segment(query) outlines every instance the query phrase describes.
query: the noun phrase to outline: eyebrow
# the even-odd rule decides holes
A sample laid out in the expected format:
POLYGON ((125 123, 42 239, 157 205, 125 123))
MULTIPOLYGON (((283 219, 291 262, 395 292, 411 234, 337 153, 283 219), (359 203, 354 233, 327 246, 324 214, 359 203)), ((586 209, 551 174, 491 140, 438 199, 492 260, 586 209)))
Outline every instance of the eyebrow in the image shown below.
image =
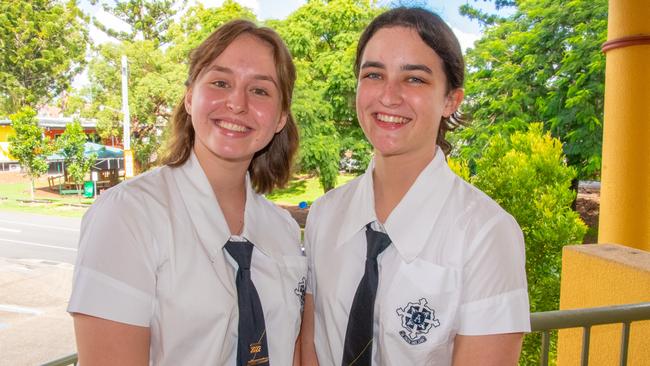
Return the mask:
MULTIPOLYGON (((206 69, 206 72, 211 71, 216 71, 225 73, 230 74, 234 74, 233 70, 227 67, 216 65, 212 65, 206 69)), ((252 77, 257 80, 262 80, 272 82, 277 88, 278 86, 275 80, 269 75, 260 74, 256 74, 252 77)))
MULTIPOLYGON (((428 66, 421 64, 406 64, 399 67, 403 71, 422 71, 432 75, 432 70, 428 66)), ((368 61, 361 64, 361 69, 374 67, 375 68, 379 68, 384 69, 386 68, 384 64, 380 62, 374 61, 368 61)))

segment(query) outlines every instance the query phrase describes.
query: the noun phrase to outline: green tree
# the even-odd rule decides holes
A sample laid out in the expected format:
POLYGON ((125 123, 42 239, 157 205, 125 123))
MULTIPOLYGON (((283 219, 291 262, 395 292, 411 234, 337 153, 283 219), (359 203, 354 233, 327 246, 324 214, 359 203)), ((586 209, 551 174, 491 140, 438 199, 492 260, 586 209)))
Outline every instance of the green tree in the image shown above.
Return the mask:
MULTIPOLYGON (((464 14, 485 22, 484 35, 467 54, 468 76, 466 85, 467 101, 463 107, 472 117, 474 125, 455 135, 462 156, 471 160, 477 159, 490 136, 497 134, 508 135, 516 131, 525 131, 529 123, 543 120, 545 128, 562 141, 569 164, 577 169, 579 179, 599 177, 601 155, 605 57, 599 49, 606 38, 607 26, 607 0, 518 0, 513 15, 505 17, 492 17, 478 12, 472 13, 469 4, 463 7, 464 14)), ((509 6, 515 2, 505 2, 509 6)))
POLYGON ((363 29, 381 10, 368 1, 362 0, 312 0, 291 14, 286 20, 269 22, 283 37, 291 51, 298 68, 298 76, 292 109, 297 118, 301 133, 301 141, 299 165, 301 170, 318 173, 322 187, 326 191, 335 186, 339 161, 344 150, 352 150, 356 159, 366 164, 369 159, 371 149, 357 123, 354 102, 356 82, 353 71, 353 65, 357 41, 363 29))
POLYGON ((51 145, 49 140, 45 137, 42 129, 38 126, 38 122, 35 111, 28 107, 23 107, 16 113, 9 116, 15 135, 9 137, 9 154, 17 159, 19 163, 25 172, 30 178, 30 196, 33 201, 34 197, 34 181, 47 172, 48 168, 46 157, 51 152, 51 145))
POLYGON ((81 188, 86 176, 90 170, 96 159, 96 155, 92 154, 88 156, 85 155, 85 145, 87 138, 80 121, 76 120, 72 123, 67 124, 64 133, 60 135, 57 141, 57 146, 60 150, 64 158, 66 173, 67 178, 71 179, 76 184, 79 200, 81 196, 81 188))
POLYGON ((169 27, 173 24, 173 18, 177 11, 181 11, 185 6, 188 0, 155 0, 157 1, 143 0, 103 1, 95 0, 90 0, 91 4, 101 3, 103 9, 129 25, 131 29, 128 31, 118 31, 110 28, 103 24, 101 20, 93 19, 93 24, 99 29, 117 40, 124 41, 134 42, 140 37, 145 40, 154 41, 157 45, 169 42, 168 31, 169 27))
POLYGON ((75 1, 51 0, 15 1, 1 0, 0 5, 0 77, 0 103, 4 112, 13 113, 23 106, 35 106, 46 102, 68 88, 73 77, 84 68, 86 47, 89 41, 84 21, 75 1))
MULTIPOLYGON (((527 131, 514 132, 507 139, 497 134, 490 138, 484 153, 476 164, 476 173, 469 181, 498 202, 503 208, 515 217, 523 232, 526 245, 526 265, 531 312, 558 310, 559 304, 561 261, 561 252, 564 245, 581 243, 587 228, 576 212, 570 208, 576 194, 568 188, 576 174, 576 169, 567 166, 560 141, 552 137, 548 132, 544 133, 542 124, 530 124, 527 131)), ((541 338, 538 333, 526 336, 521 361, 522 365, 538 365, 541 338)))
POLYGON ((200 3, 188 9, 179 22, 172 25, 169 29, 169 33, 171 40, 171 45, 168 54, 171 59, 182 64, 186 65, 190 51, 195 48, 205 39, 221 25, 233 19, 246 19, 256 22, 257 20, 251 9, 244 7, 232 0, 225 0, 221 6, 217 8, 206 8, 200 3))

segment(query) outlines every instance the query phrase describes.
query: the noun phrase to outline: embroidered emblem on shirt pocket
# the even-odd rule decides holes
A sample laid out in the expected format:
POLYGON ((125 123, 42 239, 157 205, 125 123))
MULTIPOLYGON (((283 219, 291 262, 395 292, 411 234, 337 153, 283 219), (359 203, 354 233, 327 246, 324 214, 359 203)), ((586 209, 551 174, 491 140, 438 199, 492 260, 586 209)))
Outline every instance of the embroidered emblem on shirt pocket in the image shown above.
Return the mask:
POLYGON ((432 328, 440 326, 440 320, 435 318, 435 311, 427 306, 427 301, 425 298, 421 298, 418 302, 409 302, 405 307, 396 309, 397 314, 401 319, 401 324, 404 329, 399 331, 400 336, 410 345, 416 345, 424 343, 428 339, 423 335, 428 333, 432 328))
POLYGON ((304 307, 305 296, 306 288, 306 277, 302 277, 297 286, 294 290, 294 292, 299 299, 301 306, 301 312, 303 311, 304 307))

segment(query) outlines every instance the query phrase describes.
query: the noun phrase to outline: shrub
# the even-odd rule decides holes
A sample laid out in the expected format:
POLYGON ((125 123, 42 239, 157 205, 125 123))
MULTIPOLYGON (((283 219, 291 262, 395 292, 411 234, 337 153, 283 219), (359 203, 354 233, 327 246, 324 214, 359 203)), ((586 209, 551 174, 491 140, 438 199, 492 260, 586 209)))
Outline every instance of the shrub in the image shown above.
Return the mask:
MULTIPOLYGON (((497 135, 490 139, 488 146, 476 163, 476 174, 469 179, 472 183, 491 197, 516 218, 524 234, 526 246, 526 264, 531 312, 557 310, 559 305, 561 262, 561 250, 564 245, 581 243, 587 227, 570 207, 576 193, 570 189, 571 182, 576 176, 576 169, 567 166, 560 141, 543 132, 542 124, 531 124, 527 132, 516 132, 507 139, 497 135)), ((537 334, 531 334, 526 337, 520 363, 527 365, 538 365, 541 337, 537 334)))

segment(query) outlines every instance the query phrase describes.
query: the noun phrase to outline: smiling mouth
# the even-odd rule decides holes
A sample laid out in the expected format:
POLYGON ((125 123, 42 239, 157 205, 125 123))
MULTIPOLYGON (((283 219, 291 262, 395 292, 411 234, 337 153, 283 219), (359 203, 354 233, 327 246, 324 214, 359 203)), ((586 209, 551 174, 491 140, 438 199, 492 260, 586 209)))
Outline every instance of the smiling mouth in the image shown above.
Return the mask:
POLYGON ((377 120, 384 123, 397 124, 403 124, 407 123, 412 120, 409 118, 399 116, 383 114, 381 113, 375 113, 374 116, 377 120))
POLYGON ((242 133, 250 130, 250 128, 246 127, 246 126, 234 123, 221 120, 217 120, 219 121, 216 121, 217 126, 221 128, 229 131, 238 132, 242 133))

